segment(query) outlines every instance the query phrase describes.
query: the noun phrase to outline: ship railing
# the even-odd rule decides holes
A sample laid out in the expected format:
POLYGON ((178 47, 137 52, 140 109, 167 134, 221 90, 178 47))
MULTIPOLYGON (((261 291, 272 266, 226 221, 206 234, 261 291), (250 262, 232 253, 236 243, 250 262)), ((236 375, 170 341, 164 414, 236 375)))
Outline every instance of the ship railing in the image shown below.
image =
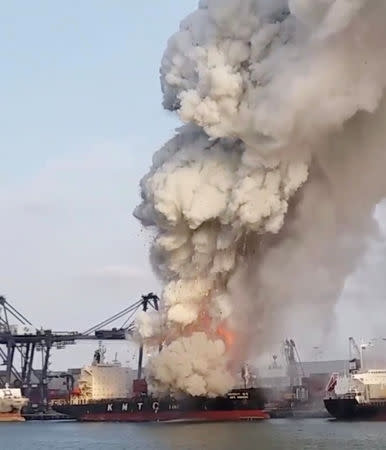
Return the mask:
POLYGON ((347 393, 346 393, 342 395, 338 396, 340 398, 349 399, 353 399, 359 394, 355 392, 349 392, 347 393))
POLYGON ((331 392, 327 392, 327 394, 325 397, 325 398, 332 399, 355 399, 355 398, 357 394, 352 392, 350 392, 343 394, 337 394, 333 391, 331 392))
POLYGON ((372 406, 380 406, 384 407, 386 404, 386 399, 371 399, 367 402, 366 403, 372 406))

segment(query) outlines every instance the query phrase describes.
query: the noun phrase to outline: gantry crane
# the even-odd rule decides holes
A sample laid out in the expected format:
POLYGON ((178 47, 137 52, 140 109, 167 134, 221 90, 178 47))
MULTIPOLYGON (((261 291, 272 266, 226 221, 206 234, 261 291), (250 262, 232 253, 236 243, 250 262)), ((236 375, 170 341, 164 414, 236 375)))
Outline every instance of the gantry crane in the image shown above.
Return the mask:
MULTIPOLYGON (((287 374, 290 380, 290 385, 291 387, 295 385, 295 380, 298 381, 301 376, 305 376, 304 370, 301 362, 299 354, 293 339, 286 339, 283 345, 284 353, 287 365, 287 374)), ((296 385, 300 383, 296 382, 296 385)))
POLYGON ((294 403, 306 401, 308 398, 308 390, 303 386, 303 382, 302 378, 305 378, 305 374, 304 370, 297 348, 293 339, 286 339, 283 344, 283 349, 286 361, 287 367, 287 374, 289 378, 289 383, 290 393, 289 395, 291 407, 292 407, 294 403))
MULTIPOLYGON (((31 389, 31 381, 33 373, 38 380, 41 395, 43 410, 48 404, 48 382, 50 377, 48 373, 49 361, 53 349, 73 344, 81 340, 125 340, 133 334, 135 328, 134 315, 140 308, 146 312, 150 306, 158 311, 159 305, 159 299, 153 292, 142 296, 140 300, 110 317, 98 323, 84 332, 70 331, 55 332, 49 329, 38 329, 23 315, 2 296, 0 296, 0 365, 4 365, 6 369, 3 376, 0 375, 0 387, 6 384, 20 386, 27 398, 31 389), (34 368, 36 353, 39 349, 42 353, 42 364, 39 370, 34 368), (125 322, 118 328, 106 329, 106 327, 123 318, 125 322), (16 364, 15 355, 19 356, 20 364, 16 364), (17 323, 10 323, 13 319, 17 323)), ((138 373, 140 377, 142 370, 143 347, 141 346, 139 352, 138 373)))

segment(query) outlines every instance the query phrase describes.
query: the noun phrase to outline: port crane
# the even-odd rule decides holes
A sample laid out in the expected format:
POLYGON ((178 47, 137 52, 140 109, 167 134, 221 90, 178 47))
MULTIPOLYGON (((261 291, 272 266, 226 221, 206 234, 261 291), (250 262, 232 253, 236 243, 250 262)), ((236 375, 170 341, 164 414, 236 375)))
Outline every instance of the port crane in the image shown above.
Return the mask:
POLYGON ((291 387, 296 384, 301 384, 298 382, 301 376, 305 377, 305 373, 300 358, 296 345, 293 339, 287 339, 284 341, 283 348, 287 366, 287 374, 290 380, 290 385, 291 387))
POLYGON ((355 340, 353 337, 349 337, 349 373, 355 373, 362 368, 362 348, 360 349, 355 340))
MULTIPOLYGON (((92 340, 126 340, 132 335, 135 329, 134 316, 139 309, 146 311, 151 307, 158 312, 159 306, 159 297, 151 292, 117 313, 82 332, 74 331, 64 331, 56 332, 49 329, 36 329, 30 321, 2 296, 0 296, 0 364, 6 368, 0 375, 0 387, 8 384, 22 388, 24 393, 28 397, 32 387, 32 374, 37 381, 41 395, 43 410, 48 407, 48 384, 50 377, 48 372, 50 356, 53 350, 63 348, 67 345, 74 345, 77 341, 92 340), (40 369, 35 369, 34 365, 37 351, 42 351, 42 363, 40 369), (106 328, 121 319, 125 320, 120 327, 106 328), (16 359, 20 359, 20 364, 16 364, 16 359)), ((138 364, 138 373, 141 374, 142 369, 143 347, 141 347, 138 364)))
POLYGON ((296 401, 302 401, 307 400, 308 396, 307 390, 302 384, 302 376, 304 379, 305 375, 303 366, 301 362, 300 356, 295 343, 293 339, 286 339, 283 344, 283 350, 286 362, 287 368, 287 374, 289 378, 290 391, 290 396, 291 402, 296 401))

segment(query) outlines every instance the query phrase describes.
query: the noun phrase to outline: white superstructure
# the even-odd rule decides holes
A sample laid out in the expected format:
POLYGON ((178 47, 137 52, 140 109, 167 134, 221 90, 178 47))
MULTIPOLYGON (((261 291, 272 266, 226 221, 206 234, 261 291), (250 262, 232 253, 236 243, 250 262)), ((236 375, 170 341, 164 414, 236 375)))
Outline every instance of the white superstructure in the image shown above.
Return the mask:
POLYGON ((0 421, 5 420, 22 420, 21 414, 21 410, 28 402, 27 398, 23 397, 20 389, 10 388, 7 387, 0 389, 0 421))
POLYGON ((329 392, 339 398, 355 398, 359 404, 386 402, 386 370, 370 370, 363 372, 355 373, 348 375, 341 375, 335 376, 333 383, 329 392))
POLYGON ((334 398, 349 398, 354 399, 360 404, 382 404, 386 403, 386 369, 377 369, 364 367, 365 360, 364 356, 368 349, 375 347, 376 342, 375 338, 371 343, 362 343, 359 347, 353 338, 349 337, 349 354, 350 358, 348 370, 345 374, 334 373, 331 377, 326 389, 327 393, 327 397, 334 398), (355 357, 352 358, 353 351, 355 357))
POLYGON ((92 400, 114 399, 129 398, 132 393, 132 387, 134 376, 132 368, 124 367, 117 361, 110 363, 104 362, 104 356, 105 350, 101 347, 95 352, 93 364, 82 368, 80 377, 78 381, 78 393, 72 397, 72 403, 80 403, 92 400))

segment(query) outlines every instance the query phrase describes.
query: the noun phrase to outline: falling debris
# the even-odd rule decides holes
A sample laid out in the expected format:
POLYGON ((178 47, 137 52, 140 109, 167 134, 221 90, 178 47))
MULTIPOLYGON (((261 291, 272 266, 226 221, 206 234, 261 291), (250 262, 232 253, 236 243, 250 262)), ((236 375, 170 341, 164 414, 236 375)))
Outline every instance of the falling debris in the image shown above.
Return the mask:
POLYGON ((150 378, 157 390, 174 388, 196 395, 217 395, 225 393, 231 386, 235 366, 251 352, 261 353, 287 333, 292 333, 294 320, 317 333, 325 333, 346 278, 355 268, 369 238, 377 233, 372 211, 386 192, 385 111, 384 90, 386 82, 386 3, 372 0, 201 0, 198 9, 183 21, 179 31, 170 38, 161 66, 161 81, 165 108, 176 112, 184 123, 173 139, 154 155, 152 169, 141 181, 142 202, 134 214, 147 227, 153 227, 156 233, 151 252, 152 266, 164 282, 162 326, 143 322, 144 339, 161 332, 165 344, 163 352, 149 363, 150 378))

